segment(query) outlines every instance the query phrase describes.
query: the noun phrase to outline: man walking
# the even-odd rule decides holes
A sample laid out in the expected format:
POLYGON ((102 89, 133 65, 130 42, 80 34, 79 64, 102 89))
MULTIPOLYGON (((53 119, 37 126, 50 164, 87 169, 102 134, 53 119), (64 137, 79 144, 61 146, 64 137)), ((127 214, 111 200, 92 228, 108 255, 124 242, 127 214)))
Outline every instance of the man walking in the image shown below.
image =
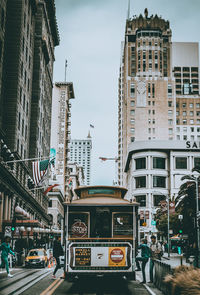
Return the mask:
POLYGON ((142 263, 142 269, 143 281, 140 283, 146 283, 146 279, 145 268, 147 263, 150 256, 150 250, 147 244, 147 240, 146 239, 142 239, 141 243, 138 247, 140 250, 141 248, 141 257, 136 257, 136 264, 137 268, 136 271, 140 271, 141 270, 139 262, 140 260, 142 263))
POLYGON ((58 241, 58 237, 56 237, 54 241, 53 248, 53 256, 56 260, 56 266, 53 273, 52 278, 55 279, 56 279, 55 273, 56 275, 57 270, 61 268, 60 263, 60 259, 58 258, 64 254, 63 249, 59 240, 58 241))
POLYGON ((151 249, 150 265, 150 283, 153 283, 153 275, 154 263, 155 259, 159 259, 160 261, 162 254, 162 247, 160 243, 158 242, 156 242, 156 236, 152 235, 151 238, 150 251, 151 249))

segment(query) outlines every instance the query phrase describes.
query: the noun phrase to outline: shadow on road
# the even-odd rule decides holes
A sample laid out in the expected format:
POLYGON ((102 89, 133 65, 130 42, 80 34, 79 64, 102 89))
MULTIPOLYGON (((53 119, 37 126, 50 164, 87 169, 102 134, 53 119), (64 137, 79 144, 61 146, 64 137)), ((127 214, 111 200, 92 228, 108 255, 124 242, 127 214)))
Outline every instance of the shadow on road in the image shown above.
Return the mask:
POLYGON ((68 294, 77 294, 81 295, 86 294, 84 293, 91 294, 102 295, 106 293, 113 294, 124 294, 128 295, 131 294, 131 293, 128 287, 128 281, 124 279, 118 278, 92 278, 88 279, 80 279, 73 283, 71 287, 68 291, 68 294))

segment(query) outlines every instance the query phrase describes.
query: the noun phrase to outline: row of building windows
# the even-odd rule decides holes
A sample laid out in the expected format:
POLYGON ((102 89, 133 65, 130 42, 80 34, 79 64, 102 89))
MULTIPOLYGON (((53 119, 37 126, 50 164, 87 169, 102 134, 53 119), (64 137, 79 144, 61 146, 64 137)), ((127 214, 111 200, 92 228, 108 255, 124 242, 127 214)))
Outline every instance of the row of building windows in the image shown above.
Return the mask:
MULTIPOLYGON (((164 176, 160 176, 154 175, 153 178, 153 188, 166 188, 166 177, 164 176)), ((138 188, 146 188, 146 176, 138 176, 140 177, 135 177, 135 187, 138 188)))
MULTIPOLYGON (((183 125, 187 125, 189 121, 190 124, 195 124, 195 121, 192 119, 188 120, 186 119, 182 119, 184 120, 177 119, 176 122, 177 126, 178 125, 182 123, 183 125)), ((200 119, 197 119, 196 122, 197 126, 198 125, 200 124, 200 119)))
MULTIPOLYGON (((188 105, 186 102, 182 103, 182 106, 181 104, 182 108, 188 108, 188 107, 193 109, 195 105, 194 103, 189 103, 188 105)), ((200 103, 196 103, 196 107, 197 109, 200 108, 200 103)), ((176 108, 179 108, 180 106, 180 104, 178 103, 176 103, 176 108)))
MULTIPOLYGON (((194 111, 192 111, 186 112, 188 111, 184 111, 182 112, 182 116, 194 116, 195 112, 194 114, 194 111)), ((200 111, 196 111, 196 116, 200 116, 200 111)), ((178 116, 180 116, 181 115, 180 111, 177 111, 176 114, 178 116)))
MULTIPOLYGON (((140 207, 146 207, 146 202, 147 196, 145 195, 137 195, 135 196, 134 196, 136 200, 140 205, 140 207)), ((160 206, 160 202, 164 200, 165 200, 165 196, 161 195, 153 195, 153 206, 156 207, 160 206)))
MULTIPOLYGON (((182 127, 183 132, 188 132, 186 131, 190 132, 188 131, 193 132, 200 132, 200 127, 194 127, 186 128, 188 127, 183 127, 183 129, 182 127)), ((177 132, 180 132, 181 130, 180 126, 179 128, 178 126, 176 129, 177 132)))
MULTIPOLYGON (((175 157, 175 169, 188 169, 188 158, 186 157, 175 157)), ((166 169, 166 159, 161 157, 153 157, 153 169, 166 169)), ((135 164, 136 170, 142 169, 146 169, 147 167, 147 161, 146 157, 142 157, 144 158, 139 158, 135 159, 135 164)), ((194 167, 199 168, 200 168, 200 158, 196 157, 194 159, 194 167)))

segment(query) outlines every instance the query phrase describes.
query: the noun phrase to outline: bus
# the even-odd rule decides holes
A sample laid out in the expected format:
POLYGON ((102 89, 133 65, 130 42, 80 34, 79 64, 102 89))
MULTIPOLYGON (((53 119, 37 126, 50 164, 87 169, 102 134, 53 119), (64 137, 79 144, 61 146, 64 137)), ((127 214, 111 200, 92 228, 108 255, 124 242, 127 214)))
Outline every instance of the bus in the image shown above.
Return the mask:
POLYGON ((135 262, 138 233, 138 203, 124 199, 127 189, 122 187, 114 186, 104 186, 82 186, 75 189, 77 199, 68 203, 64 202, 64 226, 65 248, 65 260, 64 271, 65 279, 69 281, 85 276, 126 276, 127 279, 135 279, 135 262))

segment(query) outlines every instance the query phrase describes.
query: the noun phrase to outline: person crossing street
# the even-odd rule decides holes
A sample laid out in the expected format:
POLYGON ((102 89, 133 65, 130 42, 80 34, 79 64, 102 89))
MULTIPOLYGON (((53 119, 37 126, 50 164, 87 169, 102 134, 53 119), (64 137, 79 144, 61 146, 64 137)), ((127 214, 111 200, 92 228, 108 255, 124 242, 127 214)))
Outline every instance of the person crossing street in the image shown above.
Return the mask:
POLYGON ((58 237, 56 237, 54 241, 53 248, 53 256, 56 260, 56 266, 53 273, 52 278, 55 279, 56 279, 55 273, 56 275, 57 270, 61 268, 60 263, 60 258, 58 258, 64 254, 63 249, 59 240, 58 241, 58 237))
POLYGON ((145 268, 147 263, 150 256, 150 250, 147 244, 147 240, 145 239, 144 238, 141 242, 141 243, 138 247, 140 250, 141 248, 141 257, 136 257, 136 264, 137 268, 136 271, 140 271, 141 269, 139 262, 140 260, 142 265, 142 269, 143 281, 140 283, 146 283, 146 279, 145 268))
POLYGON ((14 257, 15 255, 15 253, 11 250, 10 245, 10 237, 8 236, 5 237, 5 242, 2 243, 0 247, 1 253, 1 263, 0 268, 2 268, 6 267, 6 272, 7 270, 8 277, 13 277, 13 276, 12 273, 11 275, 9 270, 8 255, 9 253, 13 255, 14 257))

